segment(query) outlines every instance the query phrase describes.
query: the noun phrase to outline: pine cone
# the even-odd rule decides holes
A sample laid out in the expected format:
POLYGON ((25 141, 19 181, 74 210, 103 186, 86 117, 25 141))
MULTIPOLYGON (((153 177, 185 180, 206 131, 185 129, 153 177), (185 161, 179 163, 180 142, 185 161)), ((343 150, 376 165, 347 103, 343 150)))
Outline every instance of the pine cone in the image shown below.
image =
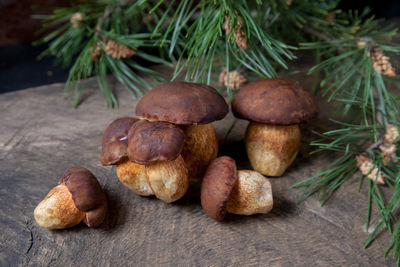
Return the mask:
POLYGON ((378 174, 378 168, 374 165, 369 157, 362 155, 361 155, 357 157, 357 165, 362 174, 367 176, 367 178, 377 182, 377 184, 385 184, 384 179, 380 171, 378 174))
MULTIPOLYGON (((246 81, 245 77, 242 75, 237 71, 230 71, 229 74, 229 88, 233 90, 236 90, 240 88, 246 81)), ((219 76, 219 82, 222 86, 226 86, 228 85, 227 72, 225 68, 222 68, 222 70, 219 76)))
POLYGON ((387 126, 386 124, 386 132, 384 138, 384 142, 388 143, 389 144, 393 144, 391 143, 396 142, 399 136, 399 133, 397 129, 396 125, 392 124, 388 124, 387 126))
POLYGON ((83 13, 74 13, 71 17, 70 19, 70 23, 74 26, 73 27, 77 28, 81 28, 82 24, 81 26, 81 21, 85 19, 85 14, 83 13))
MULTIPOLYGON (((242 29, 243 19, 239 16, 234 30, 235 34, 235 42, 241 47, 246 50, 247 48, 247 42, 246 40, 244 31, 242 29)), ((231 28, 229 24, 230 23, 229 18, 226 14, 225 17, 225 21, 222 27, 225 31, 225 35, 229 35, 231 31, 231 28)))
POLYGON ((128 58, 131 57, 136 54, 136 51, 133 50, 128 47, 118 43, 110 39, 109 38, 106 42, 106 47, 104 48, 104 52, 108 55, 109 55, 116 59, 124 58, 128 58))
POLYGON ((366 46, 367 42, 365 40, 361 39, 357 41, 357 48, 360 49, 364 49, 366 46))
POLYGON ((391 64, 389 60, 389 57, 385 56, 383 52, 378 48, 375 48, 372 53, 372 59, 374 70, 383 75, 392 76, 396 76, 395 71, 391 64))
POLYGON ((90 51, 92 60, 97 61, 98 58, 101 54, 102 48, 102 44, 101 42, 97 42, 96 46, 94 46, 90 47, 90 51))
POLYGON ((385 166, 386 165, 391 161, 395 162, 397 161, 395 157, 396 156, 396 152, 397 148, 396 145, 390 144, 392 145, 380 145, 379 148, 381 150, 383 159, 382 162, 385 166))

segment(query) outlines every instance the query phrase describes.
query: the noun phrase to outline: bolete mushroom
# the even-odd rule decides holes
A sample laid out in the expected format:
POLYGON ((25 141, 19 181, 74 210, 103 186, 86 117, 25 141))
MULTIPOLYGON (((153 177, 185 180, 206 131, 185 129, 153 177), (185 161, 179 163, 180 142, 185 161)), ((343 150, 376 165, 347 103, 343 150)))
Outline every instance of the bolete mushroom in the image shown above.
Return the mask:
POLYGON ((215 159, 209 166, 203 180, 201 188, 201 204, 206 213, 212 218, 219 221, 224 219, 226 212, 243 215, 250 215, 260 213, 267 213, 273 208, 273 202, 271 185, 268 179, 257 172, 248 170, 241 170, 237 171, 236 163, 232 158, 225 156, 215 159))
POLYGON ((82 167, 70 167, 62 174, 59 180, 59 185, 50 190, 46 197, 38 205, 34 211, 34 216, 37 223, 42 227, 53 229, 63 229, 72 227, 78 224, 82 221, 89 227, 98 227, 104 220, 107 210, 107 198, 96 178, 90 171, 82 167))
POLYGON ((154 195, 167 203, 175 201, 182 197, 187 191, 189 184, 187 168, 181 155, 180 155, 184 145, 184 134, 182 130, 173 124, 165 122, 152 122, 130 118, 123 118, 115 121, 107 128, 103 137, 103 147, 101 157, 103 165, 116 165, 117 176, 122 183, 137 194, 144 196, 154 195), (102 159, 113 159, 107 161, 102 159))
POLYGON ((100 158, 103 165, 116 165, 120 162, 125 160, 127 157, 128 133, 129 130, 134 123, 139 119, 130 117, 125 117, 114 120, 106 129, 103 136, 102 143, 102 150, 100 158))
POLYGON ((183 82, 170 82, 156 86, 150 91, 146 93, 136 106, 136 114, 139 118, 151 121, 163 121, 176 124, 185 132, 185 145, 182 152, 182 156, 188 169, 190 182, 195 183, 201 180, 207 167, 212 160, 216 158, 218 151, 218 142, 215 130, 211 122, 218 120, 223 119, 229 110, 228 106, 222 96, 213 88, 207 85, 183 82))
POLYGON ((245 134, 245 142, 247 154, 253 169, 267 176, 281 176, 294 160, 300 148, 301 136, 298 124, 306 121, 312 118, 318 114, 318 107, 316 102, 311 95, 294 82, 286 79, 265 79, 247 83, 234 97, 232 103, 232 112, 238 118, 245 119, 250 121, 245 134))

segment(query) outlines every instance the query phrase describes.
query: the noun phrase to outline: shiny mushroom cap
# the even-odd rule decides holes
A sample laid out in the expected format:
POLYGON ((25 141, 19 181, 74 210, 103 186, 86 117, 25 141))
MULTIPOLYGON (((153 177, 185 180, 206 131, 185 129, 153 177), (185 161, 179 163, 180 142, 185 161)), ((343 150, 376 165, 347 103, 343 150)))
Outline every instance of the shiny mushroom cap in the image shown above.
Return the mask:
POLYGON ((206 124, 224 118, 229 109, 223 97, 212 87, 202 84, 182 82, 169 82, 157 86, 143 96, 136 106, 136 115, 141 118, 153 121, 164 121, 176 124, 206 124))
POLYGON ((312 118, 318 114, 318 105, 311 95, 300 86, 292 81, 284 79, 265 79, 248 83, 234 96, 232 103, 232 111, 236 117, 255 122, 277 125, 289 125, 298 124, 312 118))
POLYGON ((173 124, 165 122, 151 122, 143 120, 135 123, 128 132, 128 149, 127 149, 129 160, 139 164, 147 165, 147 164, 158 161, 171 161, 176 159, 180 154, 183 148, 185 139, 183 131, 173 124))
POLYGON ((94 175, 88 170, 82 167, 71 167, 64 171, 59 180, 59 184, 64 185, 68 188, 77 209, 86 214, 84 220, 85 223, 90 227, 98 227, 103 221, 107 211, 107 198, 101 186, 94 175))
POLYGON ((104 133, 102 141, 101 161, 103 165, 113 165, 118 163, 127 156, 127 146, 128 142, 127 138, 129 130, 134 123, 139 120, 136 118, 125 117, 114 120, 107 128, 104 133))
POLYGON ((226 207, 228 200, 237 180, 237 169, 235 161, 231 158, 227 156, 216 158, 209 166, 203 180, 201 188, 201 204, 206 213, 212 218, 219 221, 223 220, 227 211, 226 207))

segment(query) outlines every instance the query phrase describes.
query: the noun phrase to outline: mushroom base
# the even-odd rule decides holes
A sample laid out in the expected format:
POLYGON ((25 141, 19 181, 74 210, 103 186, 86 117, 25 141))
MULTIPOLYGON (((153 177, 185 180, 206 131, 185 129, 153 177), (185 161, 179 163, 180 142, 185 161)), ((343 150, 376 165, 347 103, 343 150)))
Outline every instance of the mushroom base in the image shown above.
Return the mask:
POLYGON ((180 155, 178 158, 172 161, 163 161, 157 162, 147 165, 138 164, 127 160, 117 165, 117 176, 121 182, 135 193, 142 196, 147 196, 154 195, 165 202, 169 203, 180 199, 186 192, 189 186, 188 172, 183 159, 180 155))
POLYGON ((68 190, 67 186, 63 185, 59 185, 50 190, 50 191, 44 199, 37 206, 34 211, 34 216, 37 223, 42 227, 53 229, 63 229, 72 227, 80 223, 85 217, 85 213, 77 209, 73 200, 72 195, 68 190))
POLYGON ((183 150, 181 154, 185 162, 189 172, 189 178, 190 184, 201 182, 207 168, 211 162, 217 157, 218 151, 218 141, 214 126, 210 122, 209 124, 199 125, 195 125, 181 126, 181 128, 184 132, 186 137, 184 146, 183 150))
POLYGON ((154 194, 149 185, 147 181, 146 174, 146 170, 145 172, 146 167, 145 165, 137 164, 127 159, 116 166, 117 175, 121 183, 122 183, 136 194, 143 196, 150 196, 154 194))
POLYGON ((237 174, 238 174, 238 178, 233 188, 226 205, 227 212, 240 215, 249 215, 262 213, 263 214, 268 213, 272 209, 273 205, 273 199, 271 185, 268 179, 260 174, 254 171, 246 170, 239 170, 237 174))
POLYGON ((300 131, 298 125, 283 126, 262 124, 260 123, 250 122, 246 130, 245 141, 246 149, 249 160, 254 170, 268 176, 281 176, 292 163, 296 157, 300 149, 301 139, 300 131))

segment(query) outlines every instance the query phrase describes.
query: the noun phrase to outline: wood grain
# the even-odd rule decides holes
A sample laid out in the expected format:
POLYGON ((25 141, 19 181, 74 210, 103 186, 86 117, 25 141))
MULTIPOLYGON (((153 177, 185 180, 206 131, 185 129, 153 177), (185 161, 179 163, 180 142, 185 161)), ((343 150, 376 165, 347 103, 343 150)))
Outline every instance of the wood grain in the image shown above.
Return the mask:
MULTIPOLYGON (((120 85, 114 85, 121 106, 114 110, 108 110, 94 80, 88 80, 84 103, 77 109, 72 109, 72 99, 61 100, 63 84, 56 84, 0 95, 0 230, 0 266, 71 266, 75 265, 118 266, 134 265, 147 266, 258 266, 391 266, 395 263, 390 257, 385 260, 382 256, 389 238, 387 234, 380 235, 370 248, 363 250, 362 245, 368 236, 364 229, 367 193, 364 187, 359 194, 356 190, 358 177, 344 185, 325 206, 321 207, 314 196, 301 205, 295 205, 301 196, 287 188, 292 184, 313 174, 332 160, 327 154, 309 158, 301 154, 283 178, 271 178, 275 206, 270 214, 247 217, 243 216, 227 215, 225 222, 216 222, 205 214, 200 205, 198 188, 191 188, 187 195, 176 203, 166 204, 152 197, 142 197, 135 195, 121 184, 116 177, 115 168, 102 166, 99 159, 103 132, 108 124, 116 118, 134 115, 135 103, 120 85), (74 165, 80 165, 92 171, 99 180, 109 198, 109 213, 104 224, 99 229, 90 229, 82 224, 69 230, 45 230, 36 224, 33 217, 34 208, 56 184, 61 173, 67 168, 74 165)), ((239 169, 250 168, 242 140, 247 121, 237 121, 231 136, 220 145, 220 155, 228 155, 236 159, 239 169)), ((224 120, 215 124, 219 138, 223 136, 225 128, 232 118, 231 113, 224 120)), ((319 119, 304 129, 314 129, 323 125, 324 119, 319 119)), ((307 142, 307 132, 303 139, 307 142)))

